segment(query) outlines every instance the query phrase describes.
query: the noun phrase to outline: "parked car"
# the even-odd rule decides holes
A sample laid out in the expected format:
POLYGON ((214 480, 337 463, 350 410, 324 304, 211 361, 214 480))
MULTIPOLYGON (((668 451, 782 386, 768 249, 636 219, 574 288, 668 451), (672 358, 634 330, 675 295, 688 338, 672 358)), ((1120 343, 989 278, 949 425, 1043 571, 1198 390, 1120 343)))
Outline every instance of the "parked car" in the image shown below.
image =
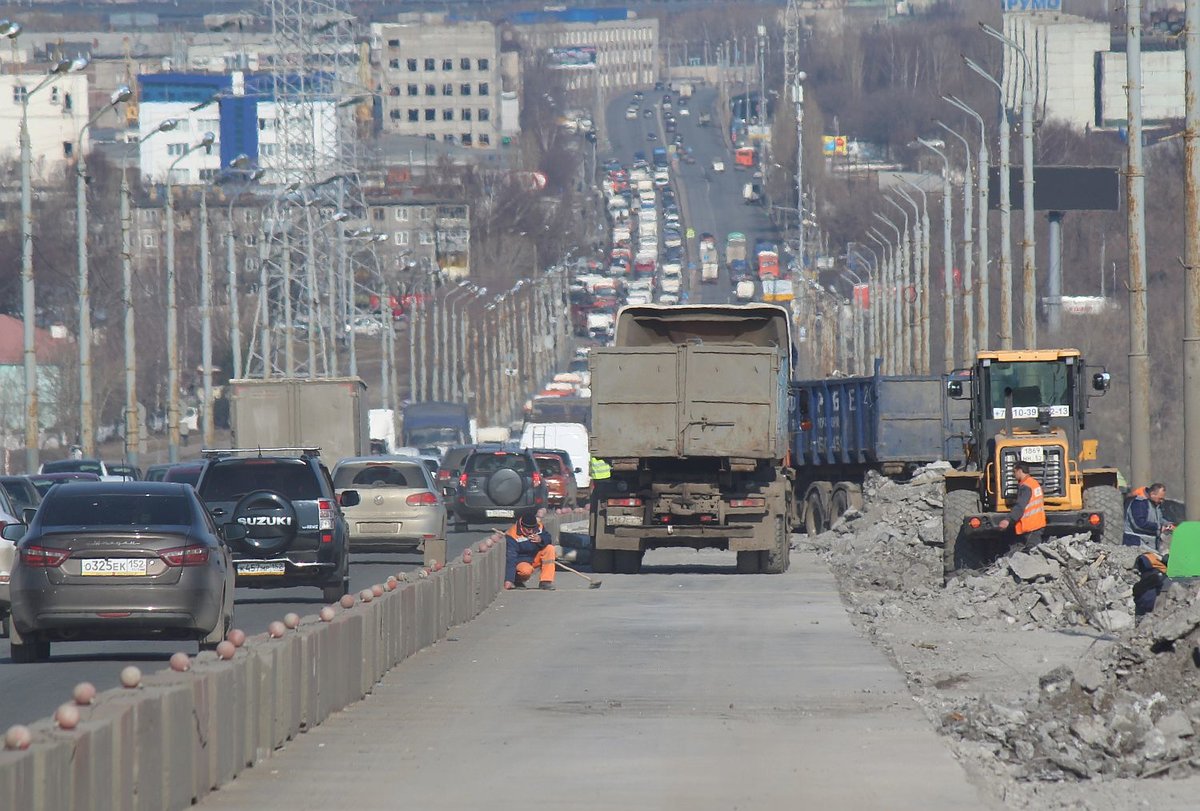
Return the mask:
POLYGON ((546 506, 546 487, 535 459, 529 451, 496 445, 482 445, 477 447, 465 462, 454 504, 454 515, 460 529, 464 529, 472 522, 478 523, 490 519, 513 519, 521 509, 546 506))
POLYGON ((0 476, 0 487, 4 490, 16 512, 13 514, 19 517, 23 515, 25 509, 36 508, 42 499, 41 495, 29 477, 23 476, 11 475, 7 476, 0 476))
POLYGON ((336 495, 329 473, 318 456, 236 456, 213 451, 195 489, 217 524, 238 523, 247 529, 245 536, 229 542, 239 586, 254 588, 281 588, 302 585, 320 587, 324 601, 333 603, 349 590, 349 532, 341 506, 355 506, 360 502, 358 492, 350 488, 336 495))
POLYGON ((12 574, 13 611, 10 626, 11 658, 17 663, 45 661, 54 641, 150 639, 196 639, 204 647, 215 647, 232 626, 234 590, 233 565, 225 541, 244 536, 246 529, 235 524, 216 531, 194 491, 184 485, 140 482, 80 482, 58 487, 48 494, 30 525, 10 525, 0 535, 17 543, 18 562, 12 574))
POLYGON ((345 507, 351 551, 374 550, 416 549, 429 540, 444 539, 446 535, 447 513, 445 503, 428 469, 418 460, 402 457, 374 456, 349 458, 339 461, 332 473, 335 491, 356 490, 361 500, 355 507, 345 507))
POLYGON ((30 480, 43 499, 54 485, 64 482, 81 481, 102 481, 101 477, 95 473, 85 472, 56 472, 52 473, 31 475, 30 480))
POLYGON ((547 503, 551 506, 575 506, 579 503, 578 490, 575 474, 580 471, 572 466, 569 454, 565 451, 548 449, 531 449, 547 487, 547 503))

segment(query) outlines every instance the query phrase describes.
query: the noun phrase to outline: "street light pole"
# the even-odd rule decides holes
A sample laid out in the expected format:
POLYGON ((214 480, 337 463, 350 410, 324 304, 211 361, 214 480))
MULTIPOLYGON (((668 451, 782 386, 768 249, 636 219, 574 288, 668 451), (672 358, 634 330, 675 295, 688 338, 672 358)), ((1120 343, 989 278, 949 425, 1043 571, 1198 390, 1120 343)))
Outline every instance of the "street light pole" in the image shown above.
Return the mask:
MULTIPOLYGON (((918 301, 919 309, 920 357, 922 374, 929 374, 932 365, 930 342, 930 314, 929 297, 931 266, 931 239, 927 195, 924 189, 901 176, 899 180, 914 189, 920 194, 921 264, 919 297, 918 301)), ((915 202, 901 189, 896 189, 916 206, 915 202)))
POLYGON ((807 77, 805 71, 798 71, 796 75, 793 90, 795 108, 797 148, 796 157, 796 198, 798 237, 800 268, 802 275, 805 268, 806 247, 805 240, 806 235, 803 199, 803 124, 804 102, 804 82, 807 77))
POLYGON ((899 227, 889 219, 875 211, 874 216, 882 223, 887 225, 895 233, 896 239, 892 253, 891 270, 890 274, 892 283, 890 310, 889 340, 892 346, 891 353, 891 374, 902 374, 906 371, 903 356, 904 343, 902 339, 904 325, 902 319, 900 281, 902 277, 903 255, 905 251, 905 240, 899 227))
MULTIPOLYGON (((979 203, 979 290, 976 346, 981 350, 991 345, 991 277, 988 238, 988 129, 981 115, 953 96, 942 96, 943 99, 973 118, 979 126, 979 157, 977 162, 979 203)), ((1013 244, 1009 234, 1012 211, 1009 204, 1008 183, 1008 125, 1003 115, 1003 103, 1001 104, 1000 151, 1000 337, 1000 349, 1013 349, 1013 244)))
MULTIPOLYGON (((72 69, 74 63, 69 60, 60 60, 40 83, 21 96, 20 151, 21 176, 22 254, 22 296, 25 430, 26 474, 36 473, 39 465, 40 431, 40 417, 38 393, 38 373, 35 338, 36 318, 35 283, 33 269, 33 229, 31 181, 32 159, 28 120, 29 99, 37 92, 57 78, 72 69)), ((11 39, 13 35, 11 25, 4 34, 11 39)), ((20 33, 19 25, 14 32, 20 33)))
MULTIPOLYGON (((966 138, 943 122, 939 120, 935 122, 944 130, 963 144, 965 165, 963 185, 963 241, 962 275, 961 282, 965 291, 971 288, 973 274, 973 238, 974 228, 973 205, 974 196, 972 186, 971 151, 970 145, 966 138)), ((963 309, 963 327, 962 332, 963 356, 968 364, 975 355, 974 340, 974 322, 972 309, 969 305, 969 299, 965 299, 963 309)))
MULTIPOLYGON (((246 180, 242 187, 230 195, 226 220, 227 232, 226 257, 228 294, 230 311, 229 315, 230 341, 232 352, 232 367, 233 379, 241 379, 243 372, 241 349, 240 318, 240 309, 235 232, 232 211, 236 201, 254 183, 263 177, 266 171, 260 168, 249 171, 246 180)), ((245 155, 239 155, 232 163, 236 166, 245 155)))
POLYGON ((1184 438, 1184 500, 1187 520, 1200 519, 1200 2, 1190 1, 1186 3, 1185 45, 1185 187, 1187 191, 1185 216, 1186 236, 1183 360, 1184 438))
POLYGON ((87 243, 88 213, 86 194, 87 173, 84 137, 90 127, 102 116, 132 96, 132 90, 123 84, 113 92, 108 103, 89 119, 80 131, 75 145, 76 167, 76 211, 78 310, 79 331, 78 338, 80 401, 80 443, 83 456, 89 458, 95 457, 95 432, 92 396, 91 352, 92 336, 90 310, 89 260, 87 243))
MULTIPOLYGON (((900 373, 912 373, 914 365, 914 356, 913 337, 914 319, 906 300, 907 292, 912 280, 912 264, 916 251, 917 239, 910 228, 907 210, 893 198, 885 196, 884 199, 900 212, 904 223, 900 239, 900 270, 897 289, 896 304, 899 314, 898 321, 901 329, 900 338, 901 355, 902 361, 900 373)), ((913 229, 919 228, 918 224, 914 222, 913 229)))
POLYGON ((942 189, 943 249, 943 294, 944 298, 943 315, 943 371, 949 374, 955 367, 954 313, 952 300, 953 286, 952 276, 954 263, 952 232, 952 191, 950 177, 950 161, 945 151, 929 141, 918 139, 919 143, 939 156, 943 162, 942 189))
MULTIPOLYGON (((980 27, 985 34, 1001 42, 1020 56, 1024 67, 1022 87, 1022 179, 1024 231, 1023 236, 1023 310, 1025 348, 1033 349, 1037 347, 1035 239, 1033 121, 1033 71, 1026 51, 1014 40, 1006 36, 991 26, 981 22, 980 27)), ((1132 82, 1135 70, 1140 83, 1140 20, 1141 0, 1132 0, 1126 3, 1127 18, 1129 22, 1128 71, 1130 86, 1128 92, 1130 109, 1133 109, 1135 94, 1140 114, 1140 86, 1135 88, 1132 82)), ((1052 303, 1049 317, 1052 329, 1057 330, 1059 325, 1061 298, 1052 303)), ((1051 287, 1061 290, 1061 279, 1051 281, 1051 287)))

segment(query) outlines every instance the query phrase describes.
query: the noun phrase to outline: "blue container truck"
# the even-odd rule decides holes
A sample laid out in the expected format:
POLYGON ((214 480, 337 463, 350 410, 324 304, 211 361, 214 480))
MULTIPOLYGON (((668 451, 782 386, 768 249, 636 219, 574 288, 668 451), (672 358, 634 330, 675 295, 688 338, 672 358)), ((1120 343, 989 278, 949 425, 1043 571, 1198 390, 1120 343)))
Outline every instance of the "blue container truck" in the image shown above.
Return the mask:
POLYGON ((945 379, 940 376, 882 376, 877 362, 873 376, 794 381, 792 418, 793 442, 790 464, 794 472, 795 522, 811 535, 823 532, 848 509, 862 507, 862 485, 870 470, 892 478, 904 478, 917 468, 940 459, 960 464, 964 457, 964 438, 968 433, 969 407, 945 397, 945 379))
POLYGON ((423 452, 442 453, 450 446, 472 443, 471 423, 468 405, 461 403, 432 401, 411 403, 402 408, 402 445, 416 447, 423 452))

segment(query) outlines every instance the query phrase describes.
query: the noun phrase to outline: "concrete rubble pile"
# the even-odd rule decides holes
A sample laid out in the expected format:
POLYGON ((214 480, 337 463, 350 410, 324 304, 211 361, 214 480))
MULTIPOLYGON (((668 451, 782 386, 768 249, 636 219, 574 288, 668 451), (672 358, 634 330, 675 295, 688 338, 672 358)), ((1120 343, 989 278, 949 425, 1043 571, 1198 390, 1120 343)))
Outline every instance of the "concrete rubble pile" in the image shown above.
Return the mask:
POLYGON ((831 530, 804 542, 827 559, 841 581, 845 598, 870 626, 884 620, 918 621, 935 627, 966 626, 1019 633, 1034 629, 1094 635, 1102 641, 1077 663, 1045 672, 1034 695, 997 700, 984 696, 941 704, 944 731, 972 742, 1019 780, 1052 781, 1200 774, 1200 584, 1174 584, 1160 597, 1154 613, 1135 626, 1132 589, 1138 578, 1133 568, 1138 549, 1097 544, 1086 534, 1049 539, 1031 552, 1002 557, 983 571, 959 574, 943 587, 941 518, 943 465, 930 465, 902 484, 872 475, 863 487, 864 506, 837 519, 831 530))
POLYGON ((1036 696, 1024 704, 1001 704, 981 697, 946 715, 942 722, 947 731, 977 741, 1013 767, 1018 779, 1057 780, 1200 775, 1200 621, 1200 586, 1175 583, 1160 597, 1154 611, 1134 630, 1121 633, 1113 645, 1071 667, 1061 666, 1042 676, 1036 696))

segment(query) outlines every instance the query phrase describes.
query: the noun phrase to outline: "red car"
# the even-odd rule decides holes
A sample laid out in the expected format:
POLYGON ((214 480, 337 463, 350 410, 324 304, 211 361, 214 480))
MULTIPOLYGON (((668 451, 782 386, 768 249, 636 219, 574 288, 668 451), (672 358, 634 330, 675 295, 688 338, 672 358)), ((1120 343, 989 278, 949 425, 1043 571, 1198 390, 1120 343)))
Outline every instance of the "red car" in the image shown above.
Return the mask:
POLYGON ((544 449, 533 449, 532 452, 547 488, 547 503, 551 506, 574 506, 578 504, 578 486, 574 474, 579 471, 570 467, 569 457, 564 451, 544 449))

